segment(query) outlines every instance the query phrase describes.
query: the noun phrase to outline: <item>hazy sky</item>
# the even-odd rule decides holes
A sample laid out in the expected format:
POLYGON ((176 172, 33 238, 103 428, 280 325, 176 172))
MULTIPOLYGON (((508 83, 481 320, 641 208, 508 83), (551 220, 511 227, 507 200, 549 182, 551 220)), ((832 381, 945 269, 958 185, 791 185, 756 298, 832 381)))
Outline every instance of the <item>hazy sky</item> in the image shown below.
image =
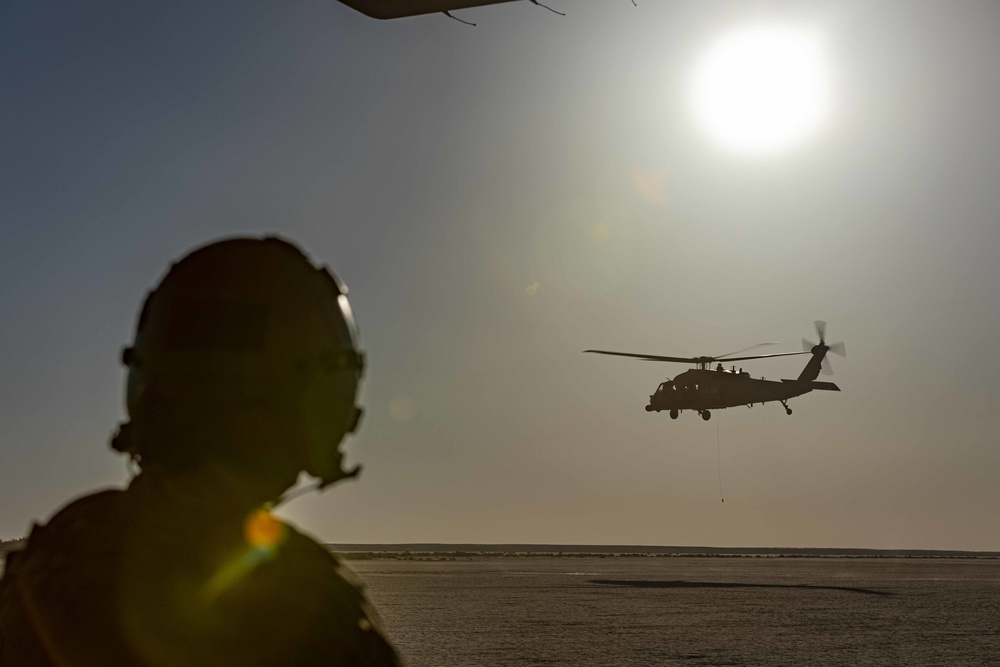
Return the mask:
MULTIPOLYGON (((107 448, 108 436, 124 417, 120 349, 130 341, 140 301, 173 261, 192 247, 225 235, 275 233, 294 239, 348 282, 369 360, 362 397, 367 419, 345 448, 365 469, 360 479, 292 502, 287 515, 323 540, 341 542, 507 542, 1000 549, 1000 350, 1000 119, 1000 9, 995 2, 771 2, 680 0, 550 0, 565 19, 525 2, 462 12, 475 29, 438 15, 379 23, 330 0, 250 2, 4 2, 0 12, 0 538, 18 537, 73 496, 127 480, 125 461, 107 448), (747 22, 794 21, 823 35, 833 75, 831 115, 824 131, 791 151, 762 160, 740 156, 712 144, 693 118, 687 98, 694 62, 716 35, 747 22), (642 410, 655 385, 685 368, 580 354, 591 347, 673 355, 715 354, 773 339, 796 351, 817 318, 830 321, 829 340, 846 340, 849 359, 832 359, 842 393, 815 393, 793 400, 791 418, 776 404, 718 411, 707 424, 689 412, 676 421, 642 410), (716 436, 726 502, 720 503, 716 436)), ((744 364, 755 376, 796 377, 806 358, 744 364)))

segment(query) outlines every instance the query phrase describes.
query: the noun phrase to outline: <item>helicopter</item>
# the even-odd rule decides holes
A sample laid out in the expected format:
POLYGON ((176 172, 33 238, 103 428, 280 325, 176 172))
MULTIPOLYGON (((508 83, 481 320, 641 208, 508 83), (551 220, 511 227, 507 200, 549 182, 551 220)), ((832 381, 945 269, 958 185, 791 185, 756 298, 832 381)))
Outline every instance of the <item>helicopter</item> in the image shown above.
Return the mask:
POLYGON ((793 412, 786 401, 814 390, 841 391, 835 383, 815 381, 822 369, 825 374, 833 374, 826 356, 829 351, 845 358, 846 348, 843 342, 827 344, 825 340, 826 322, 816 320, 814 324, 820 343, 812 343, 803 338, 803 351, 733 357, 737 354, 775 343, 765 343, 717 356, 680 357, 627 353, 602 350, 587 350, 583 352, 634 358, 647 361, 689 363, 697 366, 660 384, 650 398, 645 410, 650 413, 668 410, 671 418, 676 419, 683 410, 694 410, 706 421, 711 418, 711 410, 742 406, 752 407, 755 403, 780 402, 789 416, 793 412), (724 368, 722 363, 797 355, 811 354, 810 359, 798 378, 775 381, 753 378, 741 368, 737 371, 734 364, 731 369, 724 368), (712 364, 717 364, 713 371, 712 364))

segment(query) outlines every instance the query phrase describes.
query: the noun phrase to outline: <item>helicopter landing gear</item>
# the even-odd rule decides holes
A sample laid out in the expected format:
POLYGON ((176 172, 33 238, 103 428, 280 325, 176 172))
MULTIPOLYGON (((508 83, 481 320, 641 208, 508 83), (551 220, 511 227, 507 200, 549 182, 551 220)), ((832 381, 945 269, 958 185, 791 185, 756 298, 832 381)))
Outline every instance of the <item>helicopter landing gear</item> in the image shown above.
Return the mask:
POLYGON ((679 415, 679 411, 676 409, 672 409, 669 414, 670 414, 671 419, 677 419, 679 415))
POLYGON ((650 405, 647 405, 646 404, 645 409, 647 412, 651 412, 655 409, 650 405))
POLYGON ((700 411, 701 416, 704 421, 708 421, 711 417, 711 415, 710 411, 706 410, 701 410, 703 411, 700 411))
POLYGON ((781 400, 780 402, 784 407, 787 415, 792 415, 793 411, 788 407, 787 402, 786 400, 781 400))

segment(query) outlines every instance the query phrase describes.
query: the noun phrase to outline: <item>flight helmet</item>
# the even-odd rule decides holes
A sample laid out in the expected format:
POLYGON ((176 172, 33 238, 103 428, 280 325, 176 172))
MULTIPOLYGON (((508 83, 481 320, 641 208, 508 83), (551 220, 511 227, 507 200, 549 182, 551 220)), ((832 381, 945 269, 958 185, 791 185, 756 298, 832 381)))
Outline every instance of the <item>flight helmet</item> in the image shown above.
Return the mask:
POLYGON ((346 288, 328 268, 315 266, 295 245, 278 238, 231 238, 200 247, 175 263, 146 299, 139 316, 134 343, 122 353, 128 371, 126 404, 130 421, 123 425, 111 446, 131 456, 143 467, 188 468, 214 461, 238 467, 296 475, 302 470, 319 479, 321 487, 358 472, 343 470, 339 442, 357 426, 362 411, 355 404, 364 359, 346 288))

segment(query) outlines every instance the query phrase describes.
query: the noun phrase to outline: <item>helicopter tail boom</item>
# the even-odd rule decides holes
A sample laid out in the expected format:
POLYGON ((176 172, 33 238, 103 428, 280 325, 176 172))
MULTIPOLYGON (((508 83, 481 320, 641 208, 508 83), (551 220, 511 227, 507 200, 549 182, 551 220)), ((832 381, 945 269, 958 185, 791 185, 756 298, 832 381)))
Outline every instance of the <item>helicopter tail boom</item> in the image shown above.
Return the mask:
POLYGON ((804 381, 798 380, 782 379, 782 382, 787 383, 799 384, 811 390, 842 391, 835 383, 819 381, 804 381))
POLYGON ((826 346, 818 345, 812 349, 812 356, 805 367, 800 374, 796 381, 809 383, 815 380, 818 376, 821 370, 822 364, 827 351, 826 346))

